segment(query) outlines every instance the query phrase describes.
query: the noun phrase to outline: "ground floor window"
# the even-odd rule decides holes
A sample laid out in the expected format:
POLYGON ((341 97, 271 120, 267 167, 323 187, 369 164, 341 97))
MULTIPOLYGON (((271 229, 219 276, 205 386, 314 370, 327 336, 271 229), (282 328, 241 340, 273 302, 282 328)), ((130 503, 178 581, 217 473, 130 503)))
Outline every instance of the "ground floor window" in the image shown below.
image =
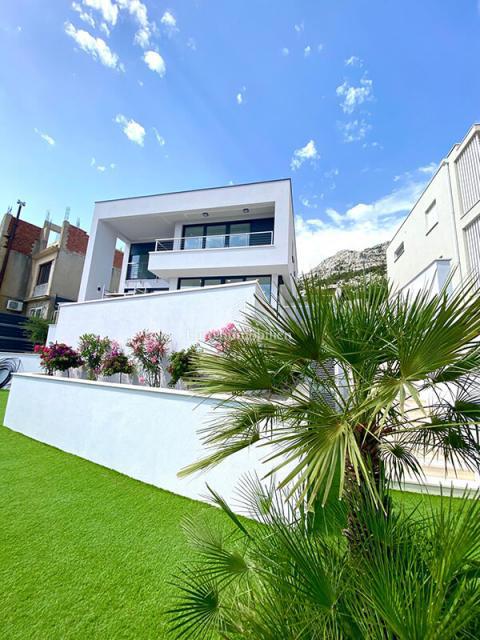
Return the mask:
POLYGON ((43 306, 39 306, 37 307, 33 307, 29 310, 28 315, 31 317, 44 317, 44 308, 43 306))
POLYGON ((224 284, 229 284, 238 282, 253 281, 257 280, 266 298, 270 301, 271 297, 271 275, 254 275, 252 276, 226 276, 190 278, 180 278, 178 281, 178 289, 209 286, 224 284))

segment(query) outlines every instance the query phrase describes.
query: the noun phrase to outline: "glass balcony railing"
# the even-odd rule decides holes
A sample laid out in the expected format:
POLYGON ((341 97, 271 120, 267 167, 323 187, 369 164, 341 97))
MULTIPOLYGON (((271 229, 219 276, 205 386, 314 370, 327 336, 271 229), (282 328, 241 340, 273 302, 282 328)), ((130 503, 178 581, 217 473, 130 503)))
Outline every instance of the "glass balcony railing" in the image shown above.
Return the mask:
POLYGON ((155 243, 155 252, 182 250, 224 249, 273 245, 273 231, 263 231, 227 234, 214 234, 198 236, 190 236, 179 238, 156 239, 155 243))

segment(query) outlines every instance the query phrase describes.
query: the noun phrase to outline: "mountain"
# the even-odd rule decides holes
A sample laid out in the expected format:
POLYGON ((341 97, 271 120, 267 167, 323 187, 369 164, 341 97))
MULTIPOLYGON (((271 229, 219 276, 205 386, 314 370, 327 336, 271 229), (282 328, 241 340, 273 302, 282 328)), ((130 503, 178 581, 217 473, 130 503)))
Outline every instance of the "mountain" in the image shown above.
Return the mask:
POLYGON ((382 243, 361 251, 347 250, 343 250, 338 252, 332 256, 325 259, 316 267, 309 274, 317 276, 322 283, 332 285, 339 284, 354 283, 365 275, 370 279, 382 279, 386 274, 386 249, 389 243, 382 243))

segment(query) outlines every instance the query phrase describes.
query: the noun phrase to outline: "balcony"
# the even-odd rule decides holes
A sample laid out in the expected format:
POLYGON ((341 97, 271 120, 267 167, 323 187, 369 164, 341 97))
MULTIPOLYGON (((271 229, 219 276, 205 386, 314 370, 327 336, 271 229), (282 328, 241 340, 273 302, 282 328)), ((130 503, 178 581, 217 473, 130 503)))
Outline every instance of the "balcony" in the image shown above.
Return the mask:
POLYGON ((160 277, 186 277, 198 274, 206 275, 222 273, 222 275, 245 275, 263 273, 271 273, 271 269, 278 263, 277 251, 273 242, 274 238, 272 229, 265 231, 248 231, 240 233, 209 233, 205 235, 184 235, 184 237, 156 239, 155 244, 155 250, 149 253, 148 270, 160 277))
POLYGON ((180 250, 185 251, 191 251, 209 249, 235 249, 247 247, 264 246, 269 246, 273 245, 273 231, 267 231, 247 232, 241 233, 219 234, 214 234, 195 236, 188 236, 181 238, 156 239, 155 244, 155 252, 180 250))

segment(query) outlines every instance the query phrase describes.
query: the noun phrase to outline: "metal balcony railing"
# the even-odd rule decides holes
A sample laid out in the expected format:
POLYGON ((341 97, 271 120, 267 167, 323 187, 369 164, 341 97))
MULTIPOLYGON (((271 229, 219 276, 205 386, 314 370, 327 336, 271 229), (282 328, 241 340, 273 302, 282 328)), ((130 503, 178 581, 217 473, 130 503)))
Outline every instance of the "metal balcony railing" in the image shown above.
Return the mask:
POLYGON ((157 239, 155 242, 155 252, 165 251, 184 250, 222 249, 273 245, 273 231, 269 231, 264 231, 240 233, 193 236, 178 238, 171 238, 157 239))

